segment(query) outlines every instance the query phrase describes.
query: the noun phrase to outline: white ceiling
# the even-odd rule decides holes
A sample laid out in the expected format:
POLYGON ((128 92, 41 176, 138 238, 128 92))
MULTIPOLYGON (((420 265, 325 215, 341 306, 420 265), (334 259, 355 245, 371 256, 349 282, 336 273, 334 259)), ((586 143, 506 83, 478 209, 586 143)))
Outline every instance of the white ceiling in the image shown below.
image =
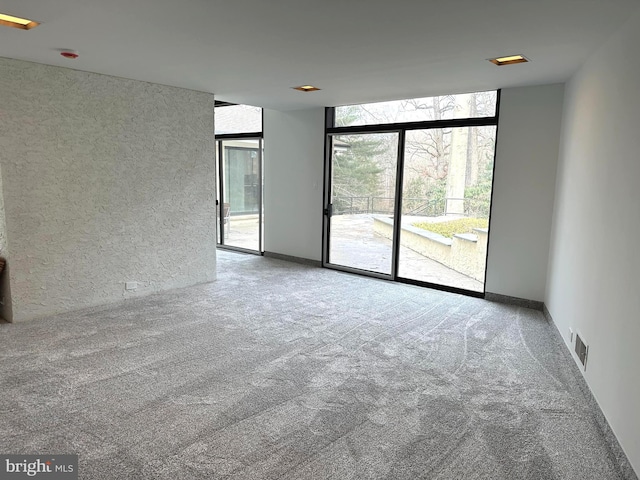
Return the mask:
POLYGON ((0 26, 0 56, 182 87, 214 93, 217 99, 284 110, 405 98, 566 81, 591 52, 603 43, 640 5, 639 0, 234 0, 0 0, 0 12, 23 16, 43 23, 29 32, 0 26), (532 59, 530 63, 498 68, 485 60, 489 57, 521 53, 532 59), (310 94, 294 91, 289 87, 310 83, 323 89, 310 94), (59 55, 59 49, 78 49, 80 58, 68 61, 59 55))

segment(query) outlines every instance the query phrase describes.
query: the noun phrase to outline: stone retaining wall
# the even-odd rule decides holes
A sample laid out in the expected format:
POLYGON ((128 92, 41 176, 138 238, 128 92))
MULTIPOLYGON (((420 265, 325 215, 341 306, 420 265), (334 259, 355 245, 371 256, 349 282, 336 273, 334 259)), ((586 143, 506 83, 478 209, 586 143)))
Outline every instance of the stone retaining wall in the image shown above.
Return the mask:
MULTIPOLYGON (((406 224, 402 226, 400 244, 422 255, 479 281, 484 282, 485 268, 488 238, 488 229, 475 228, 473 234, 457 234, 451 239, 435 233, 406 224)), ((374 231, 385 238, 392 239, 393 235, 393 224, 392 219, 386 216, 374 216, 374 231)))

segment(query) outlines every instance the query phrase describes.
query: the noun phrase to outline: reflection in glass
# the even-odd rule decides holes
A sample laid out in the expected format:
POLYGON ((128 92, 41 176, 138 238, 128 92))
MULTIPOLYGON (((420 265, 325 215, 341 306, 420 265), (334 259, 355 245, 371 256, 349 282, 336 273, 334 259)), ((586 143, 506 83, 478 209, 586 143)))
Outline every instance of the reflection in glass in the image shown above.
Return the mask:
POLYGON ((262 132, 262 108, 245 105, 233 105, 229 106, 215 107, 215 135, 229 134, 250 133, 262 132))
POLYGON ((450 95, 384 102, 336 107, 335 112, 335 126, 353 126, 441 120, 470 118, 493 117, 496 113, 497 92, 493 91, 464 94, 450 95))

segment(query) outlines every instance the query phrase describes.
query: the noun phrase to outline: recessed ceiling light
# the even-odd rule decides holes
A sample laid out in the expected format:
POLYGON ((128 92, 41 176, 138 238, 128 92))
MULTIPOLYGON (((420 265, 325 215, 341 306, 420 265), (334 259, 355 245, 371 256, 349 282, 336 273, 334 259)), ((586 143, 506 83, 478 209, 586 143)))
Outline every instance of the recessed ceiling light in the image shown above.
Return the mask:
POLYGON ((301 85, 303 86, 292 87, 293 89, 304 92, 311 92, 320 90, 321 89, 311 85, 301 85))
POLYGON ((29 30, 39 25, 39 23, 31 20, 13 16, 11 15, 0 13, 0 25, 26 30, 29 30))
POLYGON ((522 55, 513 55, 509 56, 501 57, 489 59, 490 62, 496 64, 494 65, 501 66, 514 64, 521 63, 525 63, 529 61, 527 58, 522 55))

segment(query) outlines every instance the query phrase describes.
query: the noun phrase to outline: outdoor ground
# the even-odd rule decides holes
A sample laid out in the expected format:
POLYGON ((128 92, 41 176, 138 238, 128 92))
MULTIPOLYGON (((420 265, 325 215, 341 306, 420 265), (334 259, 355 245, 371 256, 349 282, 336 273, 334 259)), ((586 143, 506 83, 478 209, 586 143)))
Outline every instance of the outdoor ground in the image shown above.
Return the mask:
MULTIPOLYGON (((331 226, 331 240, 330 261, 334 264, 350 266, 372 271, 386 273, 390 272, 392 245, 391 241, 373 232, 373 216, 366 214, 359 215, 337 215, 332 217, 331 226)), ((412 279, 475 291, 483 292, 483 283, 449 268, 406 247, 400 246, 399 276, 412 279)))
MULTIPOLYGON (((390 273, 392 248, 391 241, 374 233, 373 228, 373 217, 367 213, 357 215, 334 215, 331 220, 330 263, 338 265, 347 266, 375 272, 390 273)), ((400 246, 399 275, 401 277, 475 291, 483 292, 483 283, 449 268, 406 247, 400 246)), ((254 216, 231 217, 225 235, 225 245, 254 250, 258 250, 258 218, 254 216)), ((418 221, 425 221, 422 217, 418 221)))

